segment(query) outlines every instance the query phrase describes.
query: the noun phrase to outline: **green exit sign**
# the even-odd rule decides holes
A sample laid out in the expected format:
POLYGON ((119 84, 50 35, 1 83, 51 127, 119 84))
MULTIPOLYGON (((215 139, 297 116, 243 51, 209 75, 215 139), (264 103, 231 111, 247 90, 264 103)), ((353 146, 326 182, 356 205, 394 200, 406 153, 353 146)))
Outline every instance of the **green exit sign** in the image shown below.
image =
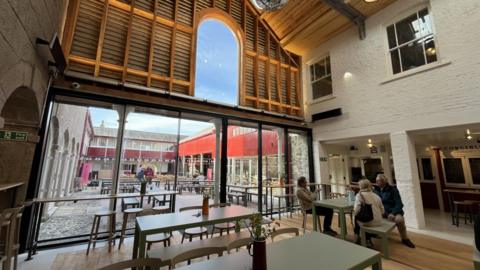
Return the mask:
POLYGON ((20 141, 27 141, 28 136, 28 132, 11 131, 1 130, 0 131, 0 140, 20 141))

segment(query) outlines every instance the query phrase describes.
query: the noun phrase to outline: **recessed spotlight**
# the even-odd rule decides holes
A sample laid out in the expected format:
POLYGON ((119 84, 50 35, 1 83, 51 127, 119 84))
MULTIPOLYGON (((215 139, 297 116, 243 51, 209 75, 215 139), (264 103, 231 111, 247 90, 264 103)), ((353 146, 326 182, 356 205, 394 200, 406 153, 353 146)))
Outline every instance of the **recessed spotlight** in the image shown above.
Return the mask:
POLYGON ((368 146, 370 148, 374 147, 373 146, 373 143, 371 139, 368 139, 367 147, 368 146))
POLYGON ((344 75, 344 79, 348 79, 352 77, 353 76, 352 73, 348 72, 345 72, 344 75))

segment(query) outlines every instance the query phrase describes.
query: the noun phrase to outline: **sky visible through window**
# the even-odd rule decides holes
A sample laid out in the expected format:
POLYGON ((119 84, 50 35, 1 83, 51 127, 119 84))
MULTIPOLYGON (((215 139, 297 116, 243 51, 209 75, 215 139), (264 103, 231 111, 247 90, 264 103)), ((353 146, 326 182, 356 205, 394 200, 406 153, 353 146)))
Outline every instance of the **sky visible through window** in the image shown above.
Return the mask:
POLYGON ((239 47, 238 40, 230 28, 218 20, 210 19, 202 22, 199 27, 197 35, 196 67, 195 90, 195 96, 200 98, 234 105, 238 105, 239 47))
MULTIPOLYGON (((201 22, 198 32, 196 63, 195 96, 201 98, 233 105, 238 105, 239 63, 239 46, 237 38, 231 30, 224 24, 217 20, 209 19, 201 22)), ((126 129, 132 130, 160 133, 176 134, 178 127, 178 119, 159 115, 152 115, 140 113, 130 113, 127 118, 127 122, 126 129)), ((118 118, 118 114, 115 110, 89 107, 93 126, 98 128, 103 122, 105 127, 114 128, 119 128, 118 118)), ((208 128, 212 128, 213 124, 206 122, 194 121, 182 119, 180 134, 190 136, 196 134, 208 128)))

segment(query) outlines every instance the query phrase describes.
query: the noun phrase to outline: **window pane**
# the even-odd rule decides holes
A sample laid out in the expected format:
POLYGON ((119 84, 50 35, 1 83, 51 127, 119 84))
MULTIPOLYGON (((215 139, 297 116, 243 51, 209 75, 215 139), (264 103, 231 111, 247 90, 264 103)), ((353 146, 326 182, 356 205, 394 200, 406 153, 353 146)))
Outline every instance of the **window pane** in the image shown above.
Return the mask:
POLYGON ((462 164, 462 160, 459 158, 444 158, 443 160, 445 172, 446 182, 449 183, 455 183, 464 184, 465 182, 464 174, 462 164))
POLYGON ((428 38, 427 38, 425 42, 425 53, 427 61, 427 63, 431 63, 437 61, 436 50, 434 41, 433 36, 428 38))
POLYGON ((315 64, 315 80, 317 80, 325 76, 326 74, 325 62, 324 59, 319 62, 315 64))
POLYGON ((329 76, 312 84, 313 98, 314 99, 315 99, 332 94, 332 87, 331 76, 329 76))
POLYGON ((314 65, 311 65, 310 68, 310 79, 311 81, 315 80, 315 78, 314 65))
POLYGON ((422 36, 419 22, 417 19, 417 14, 414 14, 396 23, 396 27, 398 42, 399 45, 403 44, 409 41, 413 40, 422 36))
POLYGON ((423 179, 426 180, 434 180, 433 172, 432 168, 431 159, 429 158, 422 158, 421 160, 423 171, 423 179))
POLYGON ((309 181, 309 167, 307 135, 306 132, 300 131, 289 131, 288 136, 289 149, 290 171, 289 170, 290 175, 289 182, 294 184, 298 178, 302 176, 306 177, 309 181))
POLYGON ((327 57, 326 60, 326 69, 327 69, 326 71, 327 75, 330 75, 331 73, 330 61, 330 57, 327 57))
POLYGON ((397 45, 396 42, 395 32, 394 25, 390 25, 392 26, 387 27, 387 36, 388 38, 389 48, 392 48, 396 46, 397 45))
POLYGON ((420 32, 420 36, 425 36, 433 33, 432 28, 432 24, 430 19, 430 15, 428 13, 428 9, 425 9, 419 12, 419 21, 418 21, 420 32))
POLYGON ((480 158, 469 158, 470 169, 471 171, 473 184, 480 184, 480 158))
POLYGON ((425 60, 424 56, 423 47, 422 43, 417 42, 413 42, 413 43, 407 45, 401 48, 400 49, 402 65, 403 71, 405 71, 425 64, 425 60))
POLYGON ((401 70, 399 58, 399 51, 398 49, 391 52, 391 56, 392 68, 393 74, 397 74, 397 73, 401 72, 401 70))

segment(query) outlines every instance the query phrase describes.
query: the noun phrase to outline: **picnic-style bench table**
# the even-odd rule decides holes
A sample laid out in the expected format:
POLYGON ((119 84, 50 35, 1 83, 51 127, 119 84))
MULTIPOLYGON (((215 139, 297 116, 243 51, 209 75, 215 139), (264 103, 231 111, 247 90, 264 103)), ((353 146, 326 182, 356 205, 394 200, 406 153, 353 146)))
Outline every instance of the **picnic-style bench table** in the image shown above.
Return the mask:
POLYGON ((169 265, 172 258, 173 258, 177 255, 187 251, 200 248, 215 247, 222 248, 226 251, 228 251, 228 247, 231 242, 238 240, 248 238, 250 238, 250 233, 247 231, 242 231, 244 232, 235 233, 206 239, 199 241, 188 242, 167 247, 163 247, 147 251, 147 258, 156 258, 161 259, 165 264, 163 265, 169 265))
MULTIPOLYGON (((345 212, 346 212, 354 208, 354 202, 349 200, 346 198, 338 198, 334 199, 318 200, 313 202, 314 206, 320 206, 333 209, 338 211, 339 219, 340 219, 341 235, 342 239, 346 239, 345 238, 347 231, 346 221, 345 216, 345 212)), ((313 216, 313 227, 316 232, 318 230, 317 221, 317 215, 314 207, 312 208, 313 216)))
POLYGON ((134 198, 122 198, 121 205, 121 210, 123 211, 129 207, 137 208, 140 207, 140 203, 138 199, 134 198))
POLYGON ((381 225, 377 226, 360 226, 360 230, 361 242, 362 246, 366 246, 366 233, 374 234, 380 236, 382 239, 382 246, 383 254, 385 258, 389 258, 389 244, 388 246, 389 236, 390 232, 395 228, 396 224, 392 222, 384 220, 381 225))
POLYGON ((233 202, 233 198, 237 199, 236 200, 236 204, 239 205, 240 198, 242 198, 243 202, 243 204, 246 208, 247 204, 247 200, 246 200, 247 195, 245 193, 239 192, 231 192, 229 193, 228 194, 228 198, 230 202, 233 202))
POLYGON ((226 207, 212 208, 209 211, 209 215, 203 216, 200 212, 194 211, 186 211, 178 213, 174 213, 136 217, 135 234, 132 259, 145 258, 146 244, 146 239, 148 235, 161 233, 196 227, 206 226, 216 224, 228 222, 234 222, 251 217, 256 212, 244 207, 235 205, 226 207))
MULTIPOLYGON (((331 270, 362 270, 370 267, 374 270, 382 270, 381 256, 379 252, 345 241, 323 234, 314 232, 300 236, 272 243, 266 246, 267 256, 267 268, 277 270, 289 270, 293 269, 298 270, 326 269, 331 270), (340 254, 346 254, 346 256, 340 256, 340 254)), ((239 252, 177 268, 179 270, 240 270, 251 269, 252 265, 252 258, 245 249, 239 252)))

